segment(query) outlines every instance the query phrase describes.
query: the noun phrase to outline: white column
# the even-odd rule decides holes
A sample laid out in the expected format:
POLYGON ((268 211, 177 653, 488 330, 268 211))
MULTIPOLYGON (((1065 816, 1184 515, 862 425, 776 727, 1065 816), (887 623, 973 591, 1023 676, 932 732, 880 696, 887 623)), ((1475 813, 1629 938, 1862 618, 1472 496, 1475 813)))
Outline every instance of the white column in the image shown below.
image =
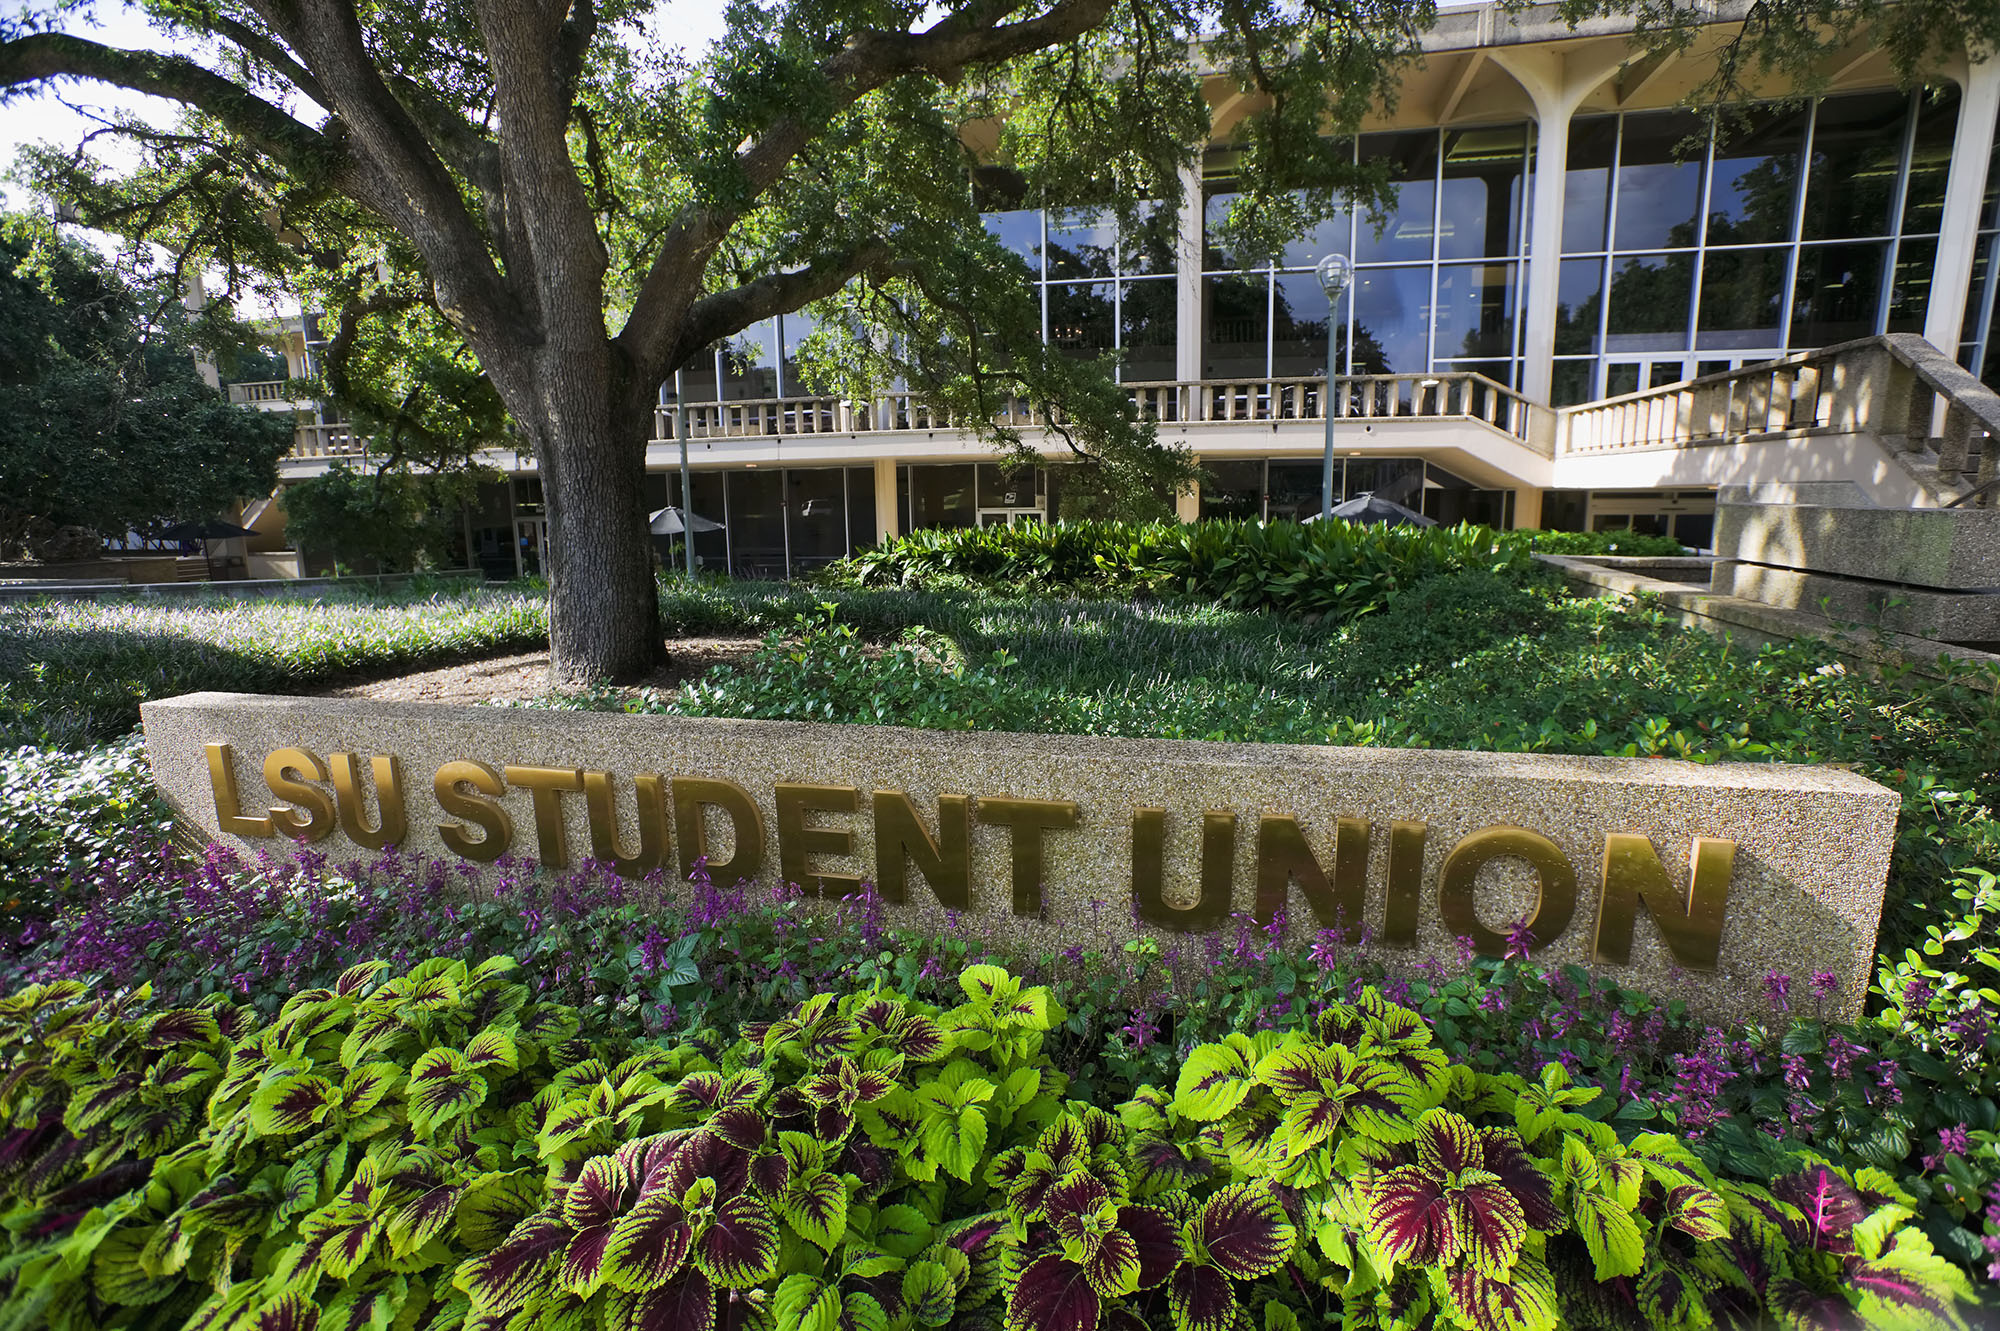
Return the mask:
POLYGON ((1567 145, 1572 114, 1585 89, 1551 87, 1536 80, 1527 84, 1534 101, 1537 122, 1526 287, 1522 308, 1524 322, 1522 391, 1531 401, 1548 404, 1552 389, 1554 344, 1558 309, 1564 193, 1567 169, 1567 145))
POLYGON ((1177 232, 1176 261, 1177 296, 1176 305, 1176 378, 1185 383, 1200 379, 1202 341, 1201 276, 1203 245, 1203 205, 1201 176, 1198 168, 1184 168, 1181 174, 1183 196, 1177 232))
POLYGON ((1982 201, 1995 133, 1996 111, 2000 111, 2000 56, 1991 55, 1973 63, 1960 79, 1961 101, 1941 222, 1941 232, 1924 327, 1924 338, 1948 357, 1956 359, 1982 216, 1982 201))
POLYGON ((898 509, 898 490, 897 463, 892 459, 877 458, 873 463, 877 540, 885 541, 899 537, 901 515, 898 509))

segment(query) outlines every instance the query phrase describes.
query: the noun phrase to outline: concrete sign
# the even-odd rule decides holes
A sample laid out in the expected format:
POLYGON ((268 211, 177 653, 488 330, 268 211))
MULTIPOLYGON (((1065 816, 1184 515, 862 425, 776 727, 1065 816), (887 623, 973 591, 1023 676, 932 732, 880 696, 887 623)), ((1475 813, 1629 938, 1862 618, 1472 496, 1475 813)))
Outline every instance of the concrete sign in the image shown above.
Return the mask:
POLYGON ((789 881, 816 895, 841 896, 871 881, 900 920, 942 923, 947 913, 996 922, 1024 947, 1117 946, 1139 933, 1186 936, 1284 917, 1301 951, 1321 929, 1367 939, 1391 968, 1422 956, 1456 960, 1459 937, 1494 955, 1521 921, 1538 961, 1578 963, 1713 1016, 1758 1013, 1767 972, 1838 977, 1840 1013, 1858 1014, 1867 988, 1899 800, 1892 791, 1844 770, 1797 766, 1000 734, 203 693, 144 705, 144 729, 157 784, 180 816, 218 840, 256 847, 281 838, 489 862, 508 852, 561 868, 594 856, 626 874, 683 877, 704 855, 719 883, 789 881))

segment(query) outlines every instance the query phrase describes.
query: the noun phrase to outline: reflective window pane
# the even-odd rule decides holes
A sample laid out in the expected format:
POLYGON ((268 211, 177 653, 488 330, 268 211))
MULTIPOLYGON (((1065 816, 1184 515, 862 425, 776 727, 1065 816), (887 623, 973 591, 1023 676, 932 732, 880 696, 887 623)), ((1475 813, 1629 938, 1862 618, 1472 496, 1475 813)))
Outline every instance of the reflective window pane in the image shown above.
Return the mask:
POLYGON ((1352 499, 1364 494, 1372 494, 1421 512, 1425 466, 1421 460, 1390 458, 1349 458, 1346 465, 1345 498, 1352 499))
POLYGON ((1269 256, 1253 255, 1223 248, 1218 241, 1216 230, 1239 195, 1226 186, 1205 186, 1204 219, 1204 269, 1210 271, 1226 271, 1253 267, 1264 263, 1269 256))
POLYGON ((1213 518, 1258 519, 1262 517, 1264 470, 1263 461, 1221 461, 1202 464, 1209 475, 1209 481, 1202 486, 1200 516, 1205 519, 1213 518))
POLYGON ((1314 225, 1302 235, 1286 245, 1278 260, 1279 266, 1290 268, 1310 268, 1323 256, 1329 253, 1353 254, 1353 219, 1350 211, 1344 209, 1337 214, 1314 225))
POLYGON ((1619 120, 1616 116, 1580 117, 1572 121, 1567 156, 1567 171, 1564 182, 1563 247, 1565 252, 1602 250, 1605 246, 1611 169, 1616 153, 1619 120))
POLYGON ((1519 253, 1519 229, 1527 140, 1526 125, 1444 131, 1438 243, 1439 257, 1446 259, 1510 256, 1519 253))
POLYGON ((1564 260, 1559 268, 1555 345, 1556 353, 1592 352, 1599 349, 1604 265, 1601 259, 1564 260))
POLYGON ((731 572, 737 577, 774 579, 786 577, 784 481, 783 471, 776 468, 762 468, 728 473, 729 532, 732 564, 731 572))
POLYGON ((1269 312, 1268 277, 1206 277, 1203 282, 1204 308, 1203 378, 1228 379, 1263 377, 1267 372, 1267 331, 1269 312))
POLYGON ((1898 248, 1889 296, 1885 332, 1922 332, 1936 260, 1937 241, 1904 239, 1898 248))
POLYGON ((1905 93, 1887 92, 1824 98, 1817 108, 1801 235, 1808 240, 1889 234, 1910 97, 1905 93))
POLYGON ((1887 252, 1886 243, 1803 246, 1800 253, 1789 342, 1793 348, 1816 348, 1874 334, 1887 252))
POLYGON ((1694 265, 1692 253, 1622 256, 1614 260, 1608 312, 1606 350, 1614 352, 1684 349, 1687 343, 1694 265))
POLYGON ((1068 213, 1051 213, 1047 223, 1047 276, 1049 280, 1111 277, 1115 271, 1118 237, 1115 221, 1110 215, 1080 211, 1068 213))
POLYGON ((971 527, 977 522, 974 498, 975 466, 969 464, 913 465, 907 468, 911 529, 971 527))
POLYGON ((783 359, 781 369, 780 392, 785 396, 798 396, 813 393, 817 389, 801 374, 797 358, 798 350, 816 326, 816 321, 802 310, 780 316, 779 324, 783 359))
POLYGON ((976 495, 979 508, 1025 509, 1037 507, 1037 480, 1040 468, 1031 467, 1007 468, 993 463, 977 464, 976 495))
POLYGON ((1556 360, 1553 366, 1551 393, 1551 405, 1559 407, 1579 404, 1592 398, 1591 388, 1597 361, 1593 359, 1583 360, 1556 360))
POLYGON ((1120 299, 1121 378, 1126 382, 1156 382, 1176 379, 1177 291, 1172 277, 1124 282, 1120 299))
POLYGON ((1468 357, 1507 357, 1512 356, 1517 293, 1515 264, 1455 264, 1440 266, 1437 278, 1435 355, 1441 359, 1468 357))
POLYGON ((1173 274, 1176 269, 1177 228, 1179 223, 1179 210, 1160 201, 1147 201, 1139 205, 1139 220, 1134 229, 1120 233, 1118 247, 1120 270, 1123 275, 1173 274))
POLYGON ((712 402, 718 400, 717 355, 720 346, 713 346, 698 353, 674 375, 669 375, 663 386, 663 400, 672 401, 677 390, 689 402, 712 402))
POLYGON ((1114 348, 1113 286, 1111 282, 1052 284, 1047 289, 1048 342, 1066 353, 1083 359, 1095 359, 1114 348))
POLYGON ((1289 273, 1275 276, 1272 345, 1273 377, 1324 376, 1328 361, 1328 298, 1315 277, 1309 273, 1289 273))
POLYGON ((1789 247, 1746 250, 1711 250, 1707 253, 1702 276, 1696 343, 1697 349, 1777 348, 1782 345, 1783 302, 1789 247))
POLYGON ((1957 88, 1948 85, 1944 91, 1921 96, 1910 156, 1909 174, 1902 219, 1902 234, 1934 234, 1939 232, 1959 110, 1957 88))
MULTIPOLYGON (((1271 461, 1267 472, 1268 520, 1300 520, 1321 510, 1324 462, 1271 461)), ((1342 494, 1342 458, 1335 458, 1333 479, 1335 502, 1339 502, 1342 494)))
POLYGON ((697 571, 704 569, 721 572, 726 570, 729 535, 725 525, 727 472, 703 471, 691 473, 692 512, 698 517, 706 518, 717 525, 715 530, 697 530, 693 538, 697 571))
POLYGON ((778 397, 775 360, 777 345, 775 320, 766 320, 745 330, 727 343, 722 357, 723 377, 723 399, 728 400, 764 399, 778 397))
POLYGON ((1353 372, 1369 374, 1420 372, 1429 369, 1428 318, 1431 302, 1431 270, 1426 264, 1418 267, 1359 269, 1351 293, 1354 334, 1353 372))
POLYGON ((869 548, 877 543, 879 529, 877 520, 874 467, 851 467, 847 469, 847 510, 849 538, 853 549, 869 548))
POLYGON ((1625 115, 1618 167, 1613 245, 1622 251, 1695 245, 1703 156, 1699 146, 1681 154, 1691 137, 1702 135, 1702 122, 1695 116, 1681 111, 1625 115))
POLYGON ((791 576, 796 577, 841 558, 848 554, 847 517, 844 470, 840 468, 787 469, 786 473, 787 513, 790 541, 791 576))
POLYGON ((1364 162, 1387 162, 1396 197, 1379 218, 1363 214, 1356 227, 1356 260, 1362 262, 1430 259, 1434 229, 1438 134, 1434 130, 1362 135, 1359 154, 1364 162))
POLYGON ((1760 108, 1752 112, 1752 124, 1728 134, 1716 143, 1707 208, 1709 245, 1786 241, 1791 237, 1801 155, 1809 110, 1800 109, 1778 112, 1760 108))
POLYGON ((1027 266, 1031 278, 1039 279, 1042 275, 1041 253, 1042 245, 1042 216, 1037 209, 982 214, 982 222, 986 230, 997 238, 1005 249, 1020 256, 1027 266))

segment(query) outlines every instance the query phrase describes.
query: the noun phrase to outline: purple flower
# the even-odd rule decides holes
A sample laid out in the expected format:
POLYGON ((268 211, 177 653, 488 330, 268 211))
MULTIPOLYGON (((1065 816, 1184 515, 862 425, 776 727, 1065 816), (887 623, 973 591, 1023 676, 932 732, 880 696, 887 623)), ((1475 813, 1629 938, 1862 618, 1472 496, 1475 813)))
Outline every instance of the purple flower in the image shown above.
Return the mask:
POLYGON ((1789 975, 1775 971, 1768 971, 1764 977, 1763 984, 1768 1000, 1776 1012, 1787 1012, 1790 1008, 1789 999, 1790 979, 1789 975))

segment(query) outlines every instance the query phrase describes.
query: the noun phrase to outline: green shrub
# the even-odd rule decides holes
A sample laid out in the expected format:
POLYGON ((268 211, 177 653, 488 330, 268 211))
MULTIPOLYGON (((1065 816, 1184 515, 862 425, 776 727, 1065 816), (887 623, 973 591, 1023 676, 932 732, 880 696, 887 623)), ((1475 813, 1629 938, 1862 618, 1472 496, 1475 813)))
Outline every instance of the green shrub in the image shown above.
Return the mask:
POLYGON ((32 749, 0 750, 0 938, 14 937, 25 923, 46 920, 62 903, 76 896, 75 886, 91 878, 100 866, 138 848, 150 850, 171 834, 171 817, 155 791, 141 745, 136 736, 101 749, 78 752, 32 749))
POLYGON ((878 987, 814 995, 773 1021, 666 1045, 580 1038, 576 1011, 537 1002, 504 957, 488 963, 430 960, 391 980, 375 962, 291 998, 268 1025, 227 1004, 158 1010, 144 998, 93 999, 79 983, 32 988, 0 1003, 1 1109, 9 1126, 0 1187, 9 1237, 0 1325, 19 1327, 606 1326, 691 1331, 753 1323, 784 1331, 996 1325, 1038 1331, 1231 1328, 1252 1307, 1268 1327, 1416 1325, 1412 1310, 1465 1329, 1738 1324, 1776 1315, 1959 1324, 1965 1278, 1935 1256, 1889 1179, 1817 1166, 1763 1188, 1718 1181, 1669 1136, 1620 1133, 1585 1112, 1599 1097, 1549 1066, 1535 1081, 1448 1064, 1421 1019, 1368 990, 1327 1009, 1313 1030, 1240 1036, 1192 1050, 1173 1093, 1144 1087, 1115 1110, 1072 1098, 1043 1046, 1066 1015, 1049 992, 989 965, 964 970, 959 1003, 935 1007, 878 987))
POLYGON ((1525 529, 1509 534, 1526 538, 1533 550, 1554 555, 1671 557, 1688 555, 1689 551, 1672 537, 1627 530, 1580 532, 1525 529))

